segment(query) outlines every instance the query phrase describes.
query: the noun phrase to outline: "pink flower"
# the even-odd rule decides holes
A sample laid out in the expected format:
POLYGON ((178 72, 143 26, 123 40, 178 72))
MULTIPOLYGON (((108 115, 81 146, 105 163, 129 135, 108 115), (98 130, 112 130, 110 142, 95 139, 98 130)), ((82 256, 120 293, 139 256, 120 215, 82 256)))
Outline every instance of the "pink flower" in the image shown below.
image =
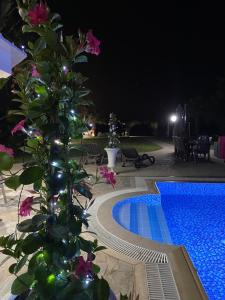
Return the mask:
POLYGON ((87 42, 85 49, 86 52, 89 53, 96 55, 99 55, 100 54, 100 50, 99 46, 101 42, 93 35, 92 30, 89 30, 86 35, 86 44, 87 42))
POLYGON ((115 176, 116 176, 115 172, 111 171, 109 172, 108 172, 105 178, 106 178, 106 182, 112 185, 114 189, 115 183, 116 185, 116 180, 115 176))
POLYGON ((31 215, 30 214, 33 202, 33 196, 31 197, 27 197, 25 200, 24 199, 20 205, 19 211, 19 215, 24 217, 25 216, 31 215))
POLYGON ((100 172, 100 175, 104 178, 105 178, 107 183, 111 184, 113 187, 113 189, 116 183, 116 173, 112 171, 111 171, 105 166, 103 166, 99 168, 100 172))
POLYGON ((105 177, 109 170, 108 169, 106 166, 101 166, 100 168, 99 166, 100 174, 102 177, 105 177))
POLYGON ((75 274, 78 276, 87 277, 85 276, 90 275, 92 274, 93 264, 92 262, 87 259, 87 260, 86 262, 82 256, 81 255, 78 259, 78 264, 76 266, 75 274))
POLYGON ((0 145, 0 152, 2 152, 7 154, 12 157, 14 156, 14 152, 12 148, 9 148, 1 144, 0 145))
POLYGON ((42 24, 47 22, 48 20, 48 8, 46 3, 39 2, 41 3, 38 4, 32 9, 28 12, 28 17, 31 24, 32 25, 34 26, 42 24))
POLYGON ((11 133, 12 135, 18 131, 20 131, 24 130, 24 125, 26 120, 24 120, 26 119, 22 120, 17 124, 16 125, 11 131, 11 133))
POLYGON ((32 69, 31 73, 32 77, 40 77, 40 74, 37 70, 37 69, 36 65, 32 65, 32 69))

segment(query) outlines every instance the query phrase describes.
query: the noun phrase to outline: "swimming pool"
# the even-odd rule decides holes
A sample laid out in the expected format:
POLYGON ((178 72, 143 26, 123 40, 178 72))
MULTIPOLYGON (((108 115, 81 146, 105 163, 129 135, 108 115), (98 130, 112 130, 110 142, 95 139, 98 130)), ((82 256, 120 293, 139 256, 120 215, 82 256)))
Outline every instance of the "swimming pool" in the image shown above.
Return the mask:
POLYGON ((221 183, 189 183, 167 182, 159 182, 156 184, 161 194, 149 195, 142 195, 125 199, 117 203, 113 208, 113 217, 119 224, 130 231, 143 237, 147 238, 160 242, 176 245, 184 245, 189 253, 208 296, 210 300, 220 300, 225 299, 225 184, 221 183))

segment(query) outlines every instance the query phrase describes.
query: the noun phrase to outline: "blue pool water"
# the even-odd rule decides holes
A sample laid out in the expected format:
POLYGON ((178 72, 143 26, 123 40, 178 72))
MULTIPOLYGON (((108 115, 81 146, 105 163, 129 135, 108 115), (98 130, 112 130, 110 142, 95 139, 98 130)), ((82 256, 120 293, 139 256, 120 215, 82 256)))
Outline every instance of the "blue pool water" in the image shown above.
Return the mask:
POLYGON ((210 300, 225 300, 225 184, 218 183, 186 183, 164 182, 158 182, 157 184, 160 194, 156 195, 142 195, 126 199, 116 204, 113 209, 113 217, 119 224, 130 231, 143 237, 170 244, 185 246, 196 268, 208 296, 210 300))

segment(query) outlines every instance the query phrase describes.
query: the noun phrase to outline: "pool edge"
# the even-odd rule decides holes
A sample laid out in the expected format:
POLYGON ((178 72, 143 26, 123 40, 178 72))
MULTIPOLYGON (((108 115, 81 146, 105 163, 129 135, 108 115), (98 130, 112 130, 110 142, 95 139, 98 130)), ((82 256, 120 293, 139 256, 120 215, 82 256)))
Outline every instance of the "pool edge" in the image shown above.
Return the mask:
MULTIPOLYGON (((115 203, 122 200, 126 197, 134 196, 140 194, 150 193, 153 189, 149 190, 148 184, 144 187, 117 191, 117 192, 106 194, 95 199, 98 204, 95 211, 97 224, 92 228, 96 231, 96 225, 99 226, 106 231, 109 236, 111 235, 110 239, 118 238, 135 246, 144 248, 150 252, 158 252, 168 257, 168 262, 161 260, 160 262, 160 255, 158 256, 159 260, 148 261, 151 264, 160 264, 160 266, 167 264, 171 270, 173 278, 175 282, 177 292, 179 296, 173 299, 190 300, 190 291, 191 293, 192 300, 208 299, 195 269, 184 247, 180 247, 161 244, 148 240, 142 238, 126 230, 114 221, 112 215, 112 208, 115 203)), ((111 247, 110 243, 106 241, 102 241, 108 246, 111 247)), ((116 249, 116 251, 123 253, 121 249, 116 249)), ((99 238, 101 241, 101 234, 99 234, 99 238)), ((137 258, 136 256, 137 261, 142 261, 137 258)), ((125 254, 129 256, 129 252, 125 254)), ((167 288, 168 284, 164 287, 167 288)), ((174 290, 174 295, 176 291, 174 290)))

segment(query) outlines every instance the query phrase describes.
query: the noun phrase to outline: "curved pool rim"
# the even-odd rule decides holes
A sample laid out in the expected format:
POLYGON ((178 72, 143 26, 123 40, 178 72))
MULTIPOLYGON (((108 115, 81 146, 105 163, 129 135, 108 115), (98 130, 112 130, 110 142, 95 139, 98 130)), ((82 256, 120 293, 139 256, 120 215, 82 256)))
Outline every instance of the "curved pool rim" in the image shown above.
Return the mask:
MULTIPOLYGON (((184 299, 189 299, 190 291, 191 289, 193 294, 192 298, 197 300, 204 299, 204 300, 208 299, 193 265, 184 247, 165 244, 143 238, 127 230, 120 225, 113 219, 112 212, 113 206, 126 198, 151 193, 149 189, 143 188, 135 188, 131 189, 117 191, 117 196, 112 192, 96 198, 97 206, 94 212, 90 211, 91 214, 95 215, 96 220, 95 224, 91 224, 91 228, 94 232, 99 227, 103 228, 109 236, 109 239, 116 237, 138 247, 142 247, 151 251, 158 251, 167 256, 176 284, 178 290, 184 299)), ((101 241, 101 236, 98 237, 101 241)), ((107 245, 107 242, 103 241, 107 245)))
POLYGON ((219 208, 224 209, 224 195, 225 183, 217 182, 180 182, 174 181, 167 182, 157 181, 156 185, 160 194, 170 196, 167 201, 158 195, 147 193, 150 196, 137 196, 124 198, 115 204, 112 211, 113 217, 118 224, 126 230, 130 231, 135 235, 140 235, 144 238, 158 240, 162 243, 171 243, 171 245, 179 245, 183 241, 189 250, 194 262, 199 269, 199 273, 204 283, 211 299, 215 297, 219 299, 224 293, 224 286, 221 280, 222 276, 217 267, 223 265, 222 259, 220 254, 223 248, 218 242, 222 237, 224 227, 221 225, 224 220, 221 216, 219 208), (201 234, 204 230, 203 241, 198 248, 194 248, 196 236, 188 238, 187 228, 194 229, 193 232, 201 234), (177 228, 182 225, 180 220, 184 220, 185 224, 190 220, 190 213, 197 217, 189 227, 186 226, 186 232, 182 236, 182 230, 177 228), (212 248, 212 241, 211 246, 207 239, 207 231, 214 222, 219 225, 212 230, 212 236, 214 243, 212 248), (170 228, 175 229, 169 233, 169 238, 166 233, 167 225, 163 223, 163 219, 161 215, 162 206, 163 204, 163 216, 165 212, 167 223, 175 226, 170 228), (214 271, 217 276, 205 275, 204 270, 210 270, 211 265, 215 266, 214 271), (198 213, 203 207, 203 212, 213 215, 212 219, 208 218, 208 222, 204 213, 198 213), (205 253, 206 257, 205 262, 205 266, 202 262, 202 256, 200 257, 199 253, 205 253), (209 279, 215 277, 215 281, 212 280, 214 289, 211 288, 209 279), (187 207, 187 213, 183 213, 182 207, 187 207), (218 262, 213 259, 215 254, 217 254, 218 262), (179 202, 173 202, 175 195, 179 202), (200 227, 201 221, 204 223, 205 227, 200 227), (174 213, 177 207, 176 213, 169 216, 169 212, 174 213), (213 207, 217 208, 214 210, 211 209, 211 214, 208 211, 213 207), (179 220, 179 214, 177 211, 181 213, 181 217, 179 220), (210 254, 211 247, 214 254, 210 254), (217 202, 214 197, 219 197, 217 202), (207 204, 205 201, 207 194, 207 204), (183 198, 183 202, 178 200, 183 198), (176 237, 176 233, 180 234, 176 237), (185 201, 194 199, 192 201, 185 201))

